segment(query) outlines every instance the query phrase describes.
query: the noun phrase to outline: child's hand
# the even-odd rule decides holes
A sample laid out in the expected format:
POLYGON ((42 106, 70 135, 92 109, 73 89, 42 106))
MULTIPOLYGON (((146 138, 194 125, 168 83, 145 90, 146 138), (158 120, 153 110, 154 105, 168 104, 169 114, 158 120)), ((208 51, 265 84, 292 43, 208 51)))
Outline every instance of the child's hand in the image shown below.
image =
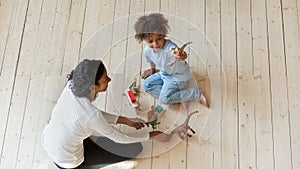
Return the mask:
POLYGON ((149 76, 155 73, 155 71, 153 71, 153 67, 152 69, 149 69, 143 72, 141 76, 142 79, 145 79, 149 76))
POLYGON ((127 118, 128 120, 126 123, 128 126, 136 128, 138 130, 144 127, 145 127, 146 120, 145 122, 143 119, 137 118, 127 118))

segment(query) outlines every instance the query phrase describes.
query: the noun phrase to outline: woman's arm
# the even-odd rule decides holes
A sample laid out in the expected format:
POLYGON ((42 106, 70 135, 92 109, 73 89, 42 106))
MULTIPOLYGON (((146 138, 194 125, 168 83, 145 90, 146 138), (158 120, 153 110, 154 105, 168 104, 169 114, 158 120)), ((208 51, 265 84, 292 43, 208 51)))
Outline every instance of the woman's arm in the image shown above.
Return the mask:
POLYGON ((162 142, 166 142, 170 141, 170 140, 172 136, 172 134, 167 134, 160 131, 151 131, 153 132, 149 132, 149 137, 158 141, 162 142))
MULTIPOLYGON (((137 129, 140 129, 144 127, 145 125, 145 121, 141 119, 135 118, 134 119, 121 116, 120 116, 117 122, 117 124, 125 124, 129 126, 133 127, 137 129)), ((167 142, 171 139, 172 135, 173 134, 167 134, 160 131, 152 131, 150 132, 149 133, 149 138, 151 138, 161 142, 167 142)))
POLYGON ((143 120, 138 118, 128 118, 123 116, 119 116, 118 121, 117 119, 117 124, 123 124, 127 125, 131 127, 133 127, 137 129, 141 129, 141 128, 145 127, 145 123, 147 123, 143 120))

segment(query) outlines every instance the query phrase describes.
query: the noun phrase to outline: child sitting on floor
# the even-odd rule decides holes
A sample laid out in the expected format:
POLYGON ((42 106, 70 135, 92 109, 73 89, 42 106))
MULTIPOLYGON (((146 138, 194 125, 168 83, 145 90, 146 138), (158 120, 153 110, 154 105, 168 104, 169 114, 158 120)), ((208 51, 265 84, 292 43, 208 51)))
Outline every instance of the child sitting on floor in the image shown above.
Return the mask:
POLYGON ((184 51, 180 56, 176 56, 176 61, 174 64, 174 54, 171 49, 178 48, 176 44, 169 39, 165 39, 169 29, 168 22, 162 14, 156 13, 151 13, 153 14, 143 16, 138 19, 135 24, 134 27, 136 33, 135 38, 140 42, 145 41, 147 45, 144 50, 144 54, 147 62, 149 62, 151 68, 147 70, 142 73, 142 78, 144 81, 142 85, 143 89, 154 97, 160 100, 161 103, 166 104, 171 104, 182 103, 182 105, 185 109, 187 106, 187 102, 192 101, 199 101, 203 105, 209 108, 207 100, 201 89, 197 88, 186 88, 190 79, 192 78, 192 74, 186 61, 184 61, 187 57, 184 51), (156 73, 156 68, 160 69, 160 71, 156 73), (174 65, 170 65, 173 61, 174 65))

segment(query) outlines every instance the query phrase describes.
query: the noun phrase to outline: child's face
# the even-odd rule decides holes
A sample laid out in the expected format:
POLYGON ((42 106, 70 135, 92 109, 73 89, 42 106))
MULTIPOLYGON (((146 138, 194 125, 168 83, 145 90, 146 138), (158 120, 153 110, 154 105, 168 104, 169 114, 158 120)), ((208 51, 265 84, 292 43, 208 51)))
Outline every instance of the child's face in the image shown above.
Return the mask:
POLYGON ((146 37, 145 41, 150 48, 151 48, 156 52, 157 52, 162 48, 163 48, 164 43, 165 39, 165 36, 160 34, 152 33, 154 34, 151 34, 147 39, 146 37))

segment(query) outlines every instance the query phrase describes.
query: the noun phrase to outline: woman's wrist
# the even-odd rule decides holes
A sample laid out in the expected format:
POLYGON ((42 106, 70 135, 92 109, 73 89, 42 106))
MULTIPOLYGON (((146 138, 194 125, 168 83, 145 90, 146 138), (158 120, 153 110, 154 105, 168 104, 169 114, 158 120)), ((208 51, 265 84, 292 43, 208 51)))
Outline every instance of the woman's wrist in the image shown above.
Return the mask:
POLYGON ((117 124, 128 124, 128 118, 121 116, 120 115, 117 121, 117 124))

